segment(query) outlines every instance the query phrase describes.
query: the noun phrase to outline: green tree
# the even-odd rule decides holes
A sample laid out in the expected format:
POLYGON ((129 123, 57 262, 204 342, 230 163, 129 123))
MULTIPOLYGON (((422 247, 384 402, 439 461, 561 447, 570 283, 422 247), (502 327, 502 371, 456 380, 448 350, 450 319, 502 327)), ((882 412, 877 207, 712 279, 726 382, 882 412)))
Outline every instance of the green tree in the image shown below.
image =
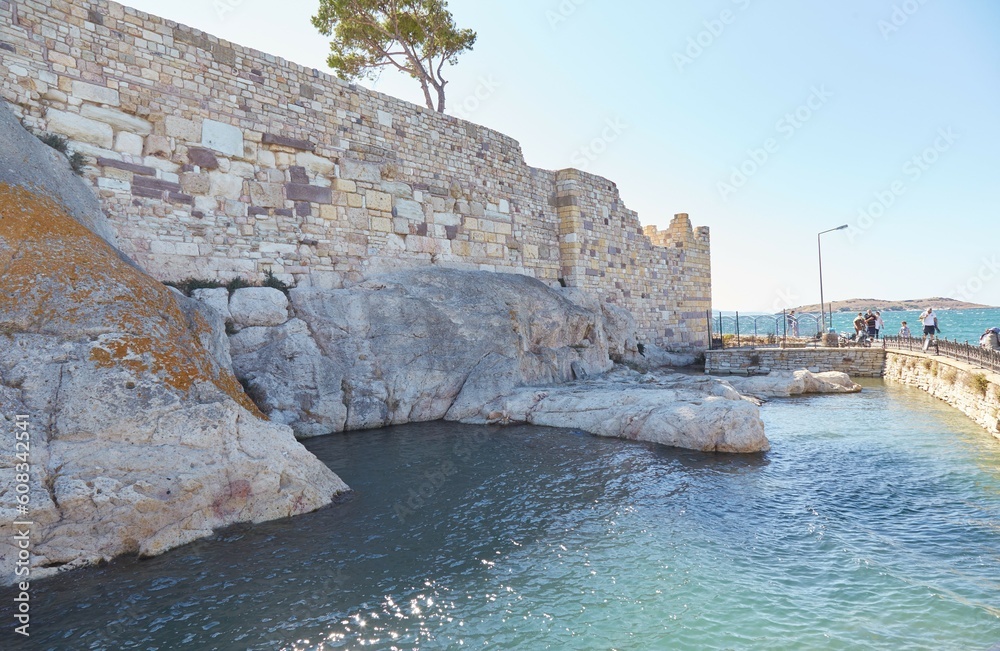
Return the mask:
POLYGON ((342 79, 374 78, 383 68, 392 67, 408 74, 421 84, 427 107, 443 113, 445 106, 445 87, 448 83, 441 74, 445 64, 455 65, 459 53, 472 49, 477 35, 472 29, 458 29, 444 0, 320 0, 319 12, 311 18, 313 25, 324 35, 332 38, 328 63, 342 79), (435 106, 432 90, 436 97, 435 106))

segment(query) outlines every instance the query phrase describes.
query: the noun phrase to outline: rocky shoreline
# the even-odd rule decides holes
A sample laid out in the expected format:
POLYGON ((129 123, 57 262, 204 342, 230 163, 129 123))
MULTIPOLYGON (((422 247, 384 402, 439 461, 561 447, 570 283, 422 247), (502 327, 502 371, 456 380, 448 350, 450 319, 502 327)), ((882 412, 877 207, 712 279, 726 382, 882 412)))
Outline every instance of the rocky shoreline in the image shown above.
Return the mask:
POLYGON ((429 267, 380 275, 343 289, 298 288, 286 294, 270 288, 198 290, 191 299, 155 280, 114 247, 114 234, 93 198, 70 171, 68 163, 23 130, 0 101, 0 155, 0 268, 7 298, 0 306, 0 426, 5 450, 15 450, 17 423, 30 423, 30 453, 24 462, 5 454, 0 465, 0 583, 12 583, 18 550, 13 522, 31 517, 30 575, 33 579, 126 554, 154 555, 240 522, 258 522, 304 513, 327 505, 351 489, 295 439, 441 418, 469 423, 524 423, 572 427, 596 434, 717 452, 754 453, 769 449, 756 401, 739 394, 780 395, 804 391, 846 390, 849 380, 830 381, 800 374, 772 378, 771 384, 739 388, 739 382, 673 373, 666 366, 692 363, 695 358, 640 345, 631 314, 577 290, 554 288, 525 276, 429 267), (27 493, 30 508, 26 514, 16 496, 27 493))

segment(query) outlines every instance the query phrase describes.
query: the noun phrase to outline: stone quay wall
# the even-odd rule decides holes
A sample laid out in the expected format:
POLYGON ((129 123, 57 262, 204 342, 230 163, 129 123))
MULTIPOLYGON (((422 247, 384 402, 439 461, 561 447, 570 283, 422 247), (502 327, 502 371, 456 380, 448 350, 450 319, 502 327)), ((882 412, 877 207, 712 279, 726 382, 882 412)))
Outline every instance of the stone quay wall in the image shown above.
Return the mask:
POLYGON ((530 275, 552 285, 579 287, 632 311, 646 340, 674 350, 704 350, 711 291, 708 228, 693 229, 686 214, 676 215, 667 231, 641 226, 636 213, 625 207, 613 182, 575 170, 547 171, 527 166, 517 141, 500 133, 338 80, 332 76, 106 0, 0 0, 0 92, 29 129, 66 136, 72 149, 87 156, 86 176, 100 197, 124 251, 159 279, 260 277, 267 272, 303 286, 340 287, 377 272, 401 267, 433 264, 530 275))
POLYGON ((816 348, 777 348, 733 349, 706 351, 706 374, 766 375, 773 370, 794 370, 805 369, 815 372, 838 371, 846 373, 853 377, 882 377, 887 353, 882 348, 852 348, 820 347, 816 348))
POLYGON ((887 351, 884 379, 920 388, 937 398, 941 399, 962 412, 1000 440, 1000 375, 960 361, 913 351, 887 351))

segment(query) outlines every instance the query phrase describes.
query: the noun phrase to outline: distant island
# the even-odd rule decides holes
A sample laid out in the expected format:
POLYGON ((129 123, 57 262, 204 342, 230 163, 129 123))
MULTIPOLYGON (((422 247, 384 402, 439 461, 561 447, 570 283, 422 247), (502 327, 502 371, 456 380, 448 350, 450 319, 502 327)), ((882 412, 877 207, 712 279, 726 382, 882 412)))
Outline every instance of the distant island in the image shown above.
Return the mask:
MULTIPOLYGON (((846 300, 828 302, 825 307, 827 312, 831 313, 840 312, 862 312, 868 309, 884 311, 922 311, 928 307, 932 307, 936 310, 956 309, 990 309, 994 306, 971 303, 943 297, 934 297, 921 299, 903 300, 891 300, 868 298, 858 298, 846 300)), ((806 313, 820 313, 820 304, 813 304, 794 308, 795 312, 806 313)))

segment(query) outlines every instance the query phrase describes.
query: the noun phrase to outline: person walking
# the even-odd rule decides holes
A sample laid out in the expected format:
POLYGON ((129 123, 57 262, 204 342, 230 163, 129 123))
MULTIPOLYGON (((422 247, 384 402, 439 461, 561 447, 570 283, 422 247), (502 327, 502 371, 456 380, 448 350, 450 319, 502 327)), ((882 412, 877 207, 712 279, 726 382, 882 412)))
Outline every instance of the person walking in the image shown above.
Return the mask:
POLYGON ((926 311, 921 314, 919 318, 923 326, 923 334, 924 338, 923 349, 925 351, 929 348, 930 343, 934 341, 936 335, 940 330, 938 323, 938 319, 932 308, 928 307, 926 311))
POLYGON ((876 330, 875 337, 877 340, 884 329, 884 321, 882 320, 880 311, 875 311, 875 316, 876 330))

